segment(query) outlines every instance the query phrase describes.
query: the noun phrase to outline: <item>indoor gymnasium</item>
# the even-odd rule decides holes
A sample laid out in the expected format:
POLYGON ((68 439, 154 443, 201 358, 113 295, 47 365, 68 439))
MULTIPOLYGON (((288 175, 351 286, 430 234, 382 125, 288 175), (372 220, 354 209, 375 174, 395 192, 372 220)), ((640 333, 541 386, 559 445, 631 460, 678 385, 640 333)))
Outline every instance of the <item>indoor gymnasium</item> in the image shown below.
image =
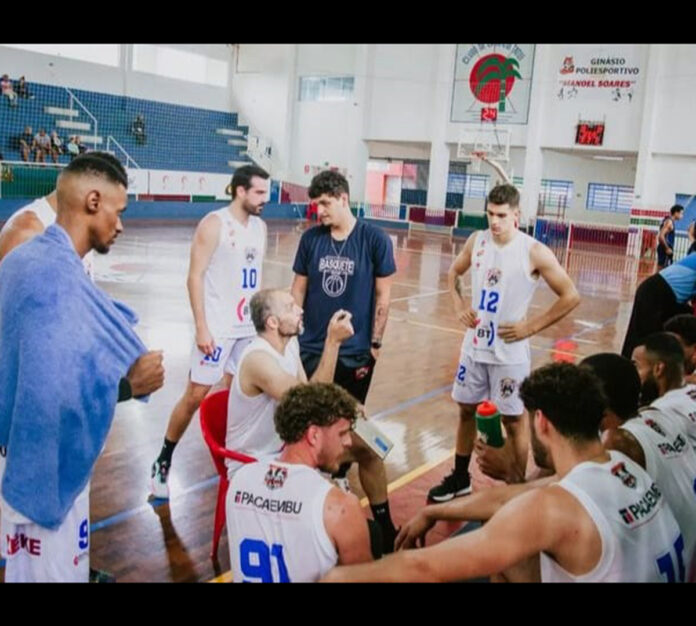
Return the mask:
POLYGON ((696 293, 696 125, 689 103, 695 89, 696 46, 669 44, 511 44, 0 44, 0 477, 0 579, 4 582, 239 582, 377 581, 690 582, 696 578, 696 324, 692 300, 696 293))

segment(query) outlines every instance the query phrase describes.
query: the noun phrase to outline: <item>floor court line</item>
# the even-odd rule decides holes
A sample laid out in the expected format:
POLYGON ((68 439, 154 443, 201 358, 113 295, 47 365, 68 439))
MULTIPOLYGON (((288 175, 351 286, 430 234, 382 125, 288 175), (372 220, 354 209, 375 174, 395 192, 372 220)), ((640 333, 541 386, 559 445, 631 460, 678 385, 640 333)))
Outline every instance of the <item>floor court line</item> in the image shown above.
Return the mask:
POLYGON ((441 291, 436 291, 418 294, 415 295, 396 298, 390 300, 391 303, 396 302, 422 298, 440 295, 444 294, 449 293, 449 290, 439 290, 441 291))
MULTIPOLYGON (((265 258, 264 263, 275 265, 279 265, 284 267, 288 267, 290 259, 287 261, 283 261, 272 259, 265 258)), ((419 288, 423 286, 419 283, 410 283, 393 281, 391 285, 394 285, 415 288, 419 288)))
POLYGON ((90 529, 91 533, 98 531, 131 518, 140 513, 148 510, 156 508, 170 501, 211 486, 216 485, 219 477, 216 475, 199 482, 177 493, 171 500, 155 499, 137 507, 113 515, 91 524, 90 529))
MULTIPOLYGON (((448 327, 444 327, 402 318, 398 318, 390 316, 390 320, 397 322, 403 322, 418 326, 461 335, 464 335, 465 331, 448 327)), ((587 355, 571 352, 535 345, 530 342, 530 348, 535 350, 549 352, 571 356, 578 358, 583 358, 587 355)))

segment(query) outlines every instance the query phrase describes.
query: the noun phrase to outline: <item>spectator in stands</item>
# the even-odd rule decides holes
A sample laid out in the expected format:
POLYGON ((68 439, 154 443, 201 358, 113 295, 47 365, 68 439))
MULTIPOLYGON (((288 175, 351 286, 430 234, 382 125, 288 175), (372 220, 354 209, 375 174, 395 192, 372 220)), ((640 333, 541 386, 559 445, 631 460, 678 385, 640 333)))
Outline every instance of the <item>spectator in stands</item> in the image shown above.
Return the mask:
POLYGON ((50 136, 51 148, 51 156, 54 163, 58 163, 58 157, 64 153, 63 142, 56 130, 52 131, 50 136))
POLYGON ((25 126, 24 133, 19 136, 19 147, 23 161, 28 162, 31 152, 34 147, 34 138, 32 132, 32 128, 29 126, 25 126))
POLYGON ((81 137, 79 136, 75 136, 75 140, 78 148, 79 154, 83 154, 83 153, 87 152, 87 148, 81 141, 81 137))
POLYGON ((9 78, 8 74, 4 74, 0 82, 0 88, 3 96, 7 97, 9 101, 9 106, 18 106, 17 95, 13 88, 12 82, 9 78))
POLYGON ((69 155, 71 160, 80 153, 78 145, 76 136, 70 136, 67 144, 66 145, 66 150, 69 155))
POLYGON ((35 97, 29 91, 24 76, 21 76, 18 81, 17 86, 17 94, 19 97, 32 99, 35 97))
POLYGON ((146 143, 145 124, 144 116, 142 114, 138 114, 133 122, 131 127, 131 131, 135 136, 136 141, 139 145, 143 145, 146 143))
POLYGON ((34 138, 35 158, 35 162, 45 162, 45 156, 51 152, 51 138, 46 133, 45 129, 41 128, 34 138))

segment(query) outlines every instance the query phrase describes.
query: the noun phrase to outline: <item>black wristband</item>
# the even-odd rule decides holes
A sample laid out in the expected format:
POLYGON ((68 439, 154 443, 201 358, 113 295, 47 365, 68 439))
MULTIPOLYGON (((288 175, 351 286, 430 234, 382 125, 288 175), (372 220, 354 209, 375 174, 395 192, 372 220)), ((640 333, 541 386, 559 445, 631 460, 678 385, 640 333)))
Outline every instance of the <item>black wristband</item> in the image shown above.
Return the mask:
POLYGON ((373 340, 371 343, 371 348, 376 349, 381 349, 382 345, 382 341, 377 340, 373 340))
POLYGON ((120 379, 119 384, 119 389, 118 398, 117 402, 127 401, 133 397, 132 388, 129 379, 126 377, 120 379))

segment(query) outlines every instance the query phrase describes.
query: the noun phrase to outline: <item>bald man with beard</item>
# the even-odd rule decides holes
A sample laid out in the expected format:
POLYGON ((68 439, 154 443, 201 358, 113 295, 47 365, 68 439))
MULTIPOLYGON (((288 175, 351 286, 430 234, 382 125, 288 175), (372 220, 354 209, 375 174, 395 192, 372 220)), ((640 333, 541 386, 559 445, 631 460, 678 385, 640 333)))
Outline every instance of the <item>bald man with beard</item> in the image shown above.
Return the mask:
POLYGON ((127 177, 124 169, 99 156, 88 154, 75 159, 58 177, 56 222, 7 254, 0 265, 0 378, 5 382, 0 388, 0 496, 3 551, 7 561, 5 576, 6 582, 87 582, 89 573, 89 480, 108 433, 117 401, 119 382, 147 350, 132 328, 138 317, 124 305, 113 301, 85 275, 81 259, 92 250, 106 254, 122 230, 121 215, 127 206, 127 177))

